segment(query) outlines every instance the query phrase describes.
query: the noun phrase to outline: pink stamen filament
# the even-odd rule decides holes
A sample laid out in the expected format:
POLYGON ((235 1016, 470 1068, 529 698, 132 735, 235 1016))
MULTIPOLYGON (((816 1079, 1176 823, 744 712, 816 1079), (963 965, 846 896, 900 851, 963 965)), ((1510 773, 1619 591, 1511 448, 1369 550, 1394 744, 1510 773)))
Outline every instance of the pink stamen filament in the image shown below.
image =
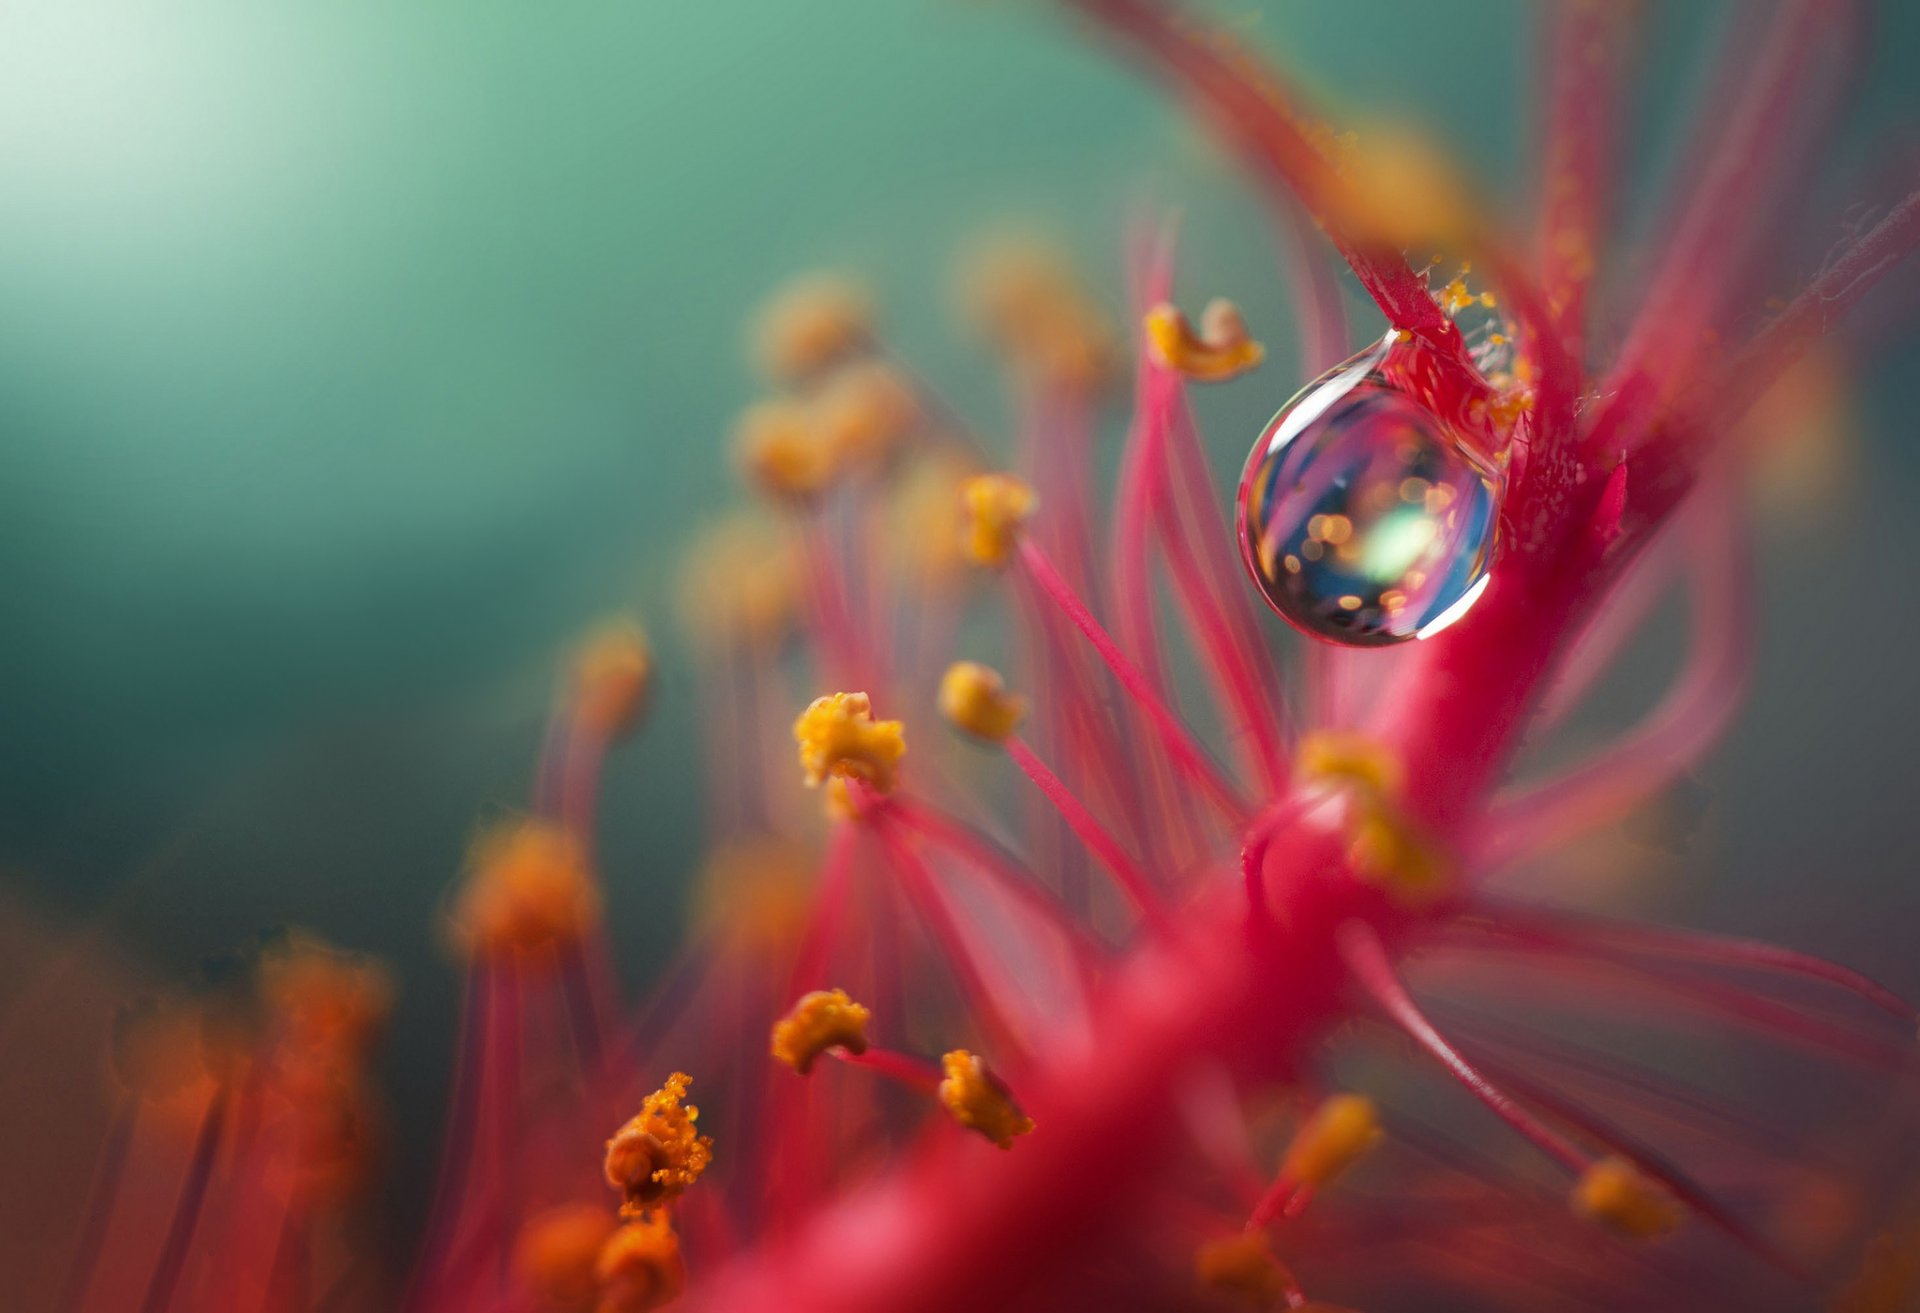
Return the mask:
POLYGON ((54 1308, 57 1313, 71 1313, 82 1306, 119 1192, 130 1145, 138 1122, 140 1097, 136 1091, 124 1093, 115 1111, 83 1214, 82 1229, 54 1308))
POLYGON ((1141 707, 1158 734, 1169 756, 1198 782, 1231 823, 1242 821, 1252 808, 1195 741, 1188 730, 1156 694, 1140 670, 1126 657, 1037 546, 1029 540, 1022 540, 1018 549, 1025 576, 1082 632, 1112 674, 1141 707))
POLYGON ((1019 736, 1008 737, 1003 746, 1011 759, 1053 805, 1073 831, 1099 859, 1128 903, 1159 932, 1170 933, 1172 928, 1168 907, 1148 876, 1117 841, 1019 736))
POLYGON ((140 1307, 140 1313, 167 1313, 183 1270, 211 1180, 228 1110, 230 1092, 223 1086, 216 1090, 203 1114, 187 1172, 156 1265, 140 1307))
POLYGON ((927 1059, 876 1047, 869 1047, 864 1053, 856 1054, 837 1048, 828 1050, 829 1054, 847 1065, 867 1070, 919 1093, 930 1094, 937 1090, 942 1080, 941 1070, 927 1059))
POLYGON ((1352 978, 1384 1013, 1406 1034, 1442 1064, 1480 1102, 1540 1150, 1578 1176, 1589 1166, 1588 1157, 1572 1144, 1526 1112, 1520 1105, 1472 1065, 1428 1020, 1406 992, 1378 935, 1362 922, 1350 921, 1336 931, 1338 950, 1352 978))

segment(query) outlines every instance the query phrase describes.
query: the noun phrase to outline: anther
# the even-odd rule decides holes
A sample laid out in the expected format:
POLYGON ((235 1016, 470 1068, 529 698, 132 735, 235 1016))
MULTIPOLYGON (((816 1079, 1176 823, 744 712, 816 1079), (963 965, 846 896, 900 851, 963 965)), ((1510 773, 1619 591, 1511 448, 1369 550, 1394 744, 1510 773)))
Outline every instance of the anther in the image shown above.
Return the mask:
POLYGON ((1232 379, 1258 366, 1264 360, 1264 347, 1250 336, 1242 314, 1232 301, 1218 297, 1205 307, 1197 333, 1181 311, 1166 302, 1152 308, 1145 317, 1144 328, 1151 351, 1160 363, 1195 381, 1214 382, 1232 379))
POLYGON ((697 1180, 712 1160, 712 1139, 697 1133, 698 1107, 683 1103, 691 1078, 678 1072, 671 1074, 662 1088, 646 1097, 641 1110, 608 1141, 604 1164, 605 1180, 623 1195, 622 1216, 637 1217, 678 1197, 697 1180))
POLYGON ((1003 679, 997 671, 977 663, 962 661, 951 665, 943 676, 938 695, 939 708, 943 716, 956 728, 977 738, 996 742, 1005 740, 1017 730, 1027 711, 1025 700, 1006 691, 1003 679))
POLYGON ((863 692, 832 694, 815 699, 795 721, 794 734, 808 787, 816 787, 834 777, 860 780, 880 793, 890 792, 895 786, 898 764, 906 749, 903 724, 896 720, 874 720, 868 695, 863 692))
POLYGON ((966 514, 964 542, 969 557, 978 565, 993 567, 1004 565, 1010 558, 1024 526, 1038 505, 1036 495, 1029 485, 1007 474, 987 474, 970 478, 962 486, 962 501, 966 514))
POLYGON ((803 996, 788 1013, 773 1025, 771 1037, 771 1055, 803 1075, 808 1074, 816 1060, 829 1049, 840 1049, 852 1054, 863 1054, 868 1048, 866 1026, 871 1014, 869 1009, 856 1002, 842 989, 814 991, 803 996))
POLYGON ((942 1058, 944 1077, 938 1088, 939 1098, 952 1117, 962 1126, 977 1132, 1003 1149, 1010 1149, 1014 1139, 1033 1131, 1034 1123, 1021 1109, 1006 1088, 979 1057, 962 1048, 945 1053, 942 1058))

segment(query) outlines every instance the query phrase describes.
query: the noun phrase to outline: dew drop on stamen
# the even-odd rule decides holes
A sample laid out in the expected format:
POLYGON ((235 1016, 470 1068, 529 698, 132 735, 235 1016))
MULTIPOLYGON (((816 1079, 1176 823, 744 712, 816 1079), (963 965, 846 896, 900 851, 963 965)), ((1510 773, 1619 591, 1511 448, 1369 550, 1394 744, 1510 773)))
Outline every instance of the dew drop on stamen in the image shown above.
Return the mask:
POLYGON ((1263 430, 1251 454, 1240 485, 1238 528, 1244 560, 1266 599, 1283 618, 1310 635, 1349 646, 1381 646, 1429 636, 1461 617, 1478 597, 1488 580, 1497 542, 1503 480, 1499 465, 1469 432, 1470 392, 1455 369, 1436 364, 1429 347, 1389 337, 1303 389, 1263 430))

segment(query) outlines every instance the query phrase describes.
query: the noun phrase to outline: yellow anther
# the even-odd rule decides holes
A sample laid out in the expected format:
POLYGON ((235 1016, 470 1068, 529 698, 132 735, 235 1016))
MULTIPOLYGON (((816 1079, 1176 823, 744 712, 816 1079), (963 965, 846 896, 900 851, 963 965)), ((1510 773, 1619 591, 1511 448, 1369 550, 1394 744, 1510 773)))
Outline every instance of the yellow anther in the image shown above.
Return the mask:
POLYGON ((617 620, 603 627, 582 646, 573 668, 573 705, 580 725, 609 738, 626 732, 637 723, 646 706, 653 675, 652 654, 643 629, 630 620, 617 620))
POLYGON ((1099 384, 1111 374, 1115 356, 1114 336, 1106 317, 1097 309, 1064 255, 1045 241, 1014 237, 988 243, 963 260, 960 272, 962 309, 978 330, 1000 350, 1012 368, 1035 382, 1081 389, 1099 384))
POLYGON ((792 943, 806 922, 818 863, 815 855, 802 846, 774 838, 754 838, 721 843, 708 856, 696 880, 694 903, 696 923, 745 954, 765 954, 792 943))
POLYGON ((676 1235, 667 1216, 652 1214, 627 1223, 612 1234, 601 1250, 595 1267, 600 1289, 596 1313, 646 1313, 670 1303, 679 1296, 685 1285, 684 1267, 676 1235))
POLYGON ((1011 1149, 1013 1139, 1031 1132, 1035 1125, 1019 1107, 1003 1084, 992 1073, 981 1058, 965 1050, 954 1050, 943 1055, 942 1064, 945 1075, 938 1088, 940 1101, 960 1125, 976 1131, 1003 1149, 1011 1149))
POLYGON ((1297 750, 1296 767, 1302 777, 1332 784, 1356 786, 1378 797, 1389 798, 1398 796, 1403 786, 1404 772, 1398 757, 1380 741, 1367 735, 1347 731, 1321 730, 1304 735, 1297 750))
POLYGON ((695 638, 710 644, 764 645, 773 643, 789 631, 797 612, 799 569, 789 543, 774 528, 752 514, 730 516, 701 534, 682 565, 677 592, 682 618, 695 638))
POLYGON ((1682 1215, 1676 1202, 1630 1163, 1620 1158, 1610 1157, 1595 1162, 1580 1176, 1570 1199, 1575 1212, 1600 1223, 1619 1234, 1636 1239, 1648 1239, 1667 1234, 1677 1226, 1682 1215))
POLYGON ((808 787, 817 787, 831 777, 860 779, 880 793, 891 792, 895 785, 898 763, 905 752, 904 727, 898 720, 875 721, 866 692, 830 694, 816 699, 798 716, 793 729, 808 787))
POLYGON ((312 936, 295 932, 283 943, 262 954, 259 966, 259 998, 272 1015, 272 1023, 286 1048, 307 1060, 320 1059, 351 1071, 374 1047, 394 1001, 395 987, 391 974, 379 963, 361 954, 338 950, 312 936))
POLYGON ((967 479, 977 472, 977 466, 944 449, 910 465, 899 480, 888 510, 890 557, 916 591, 947 584, 968 572, 970 556, 965 544, 965 512, 960 491, 967 479))
POLYGON ((460 942, 471 951, 531 950, 558 943, 571 943, 598 920, 601 904, 583 845, 570 833, 549 822, 528 818, 504 823, 484 832, 472 847, 467 878, 455 902, 452 917, 460 942))
POLYGON ((750 406, 736 423, 734 451, 736 462, 743 476, 765 495, 781 501, 804 502, 816 496, 830 483, 836 471, 833 451, 818 431, 816 418, 802 403, 789 400, 773 400, 750 406))
POLYGON ((968 479, 962 487, 962 501, 966 514, 964 542, 967 553, 974 563, 983 566, 1001 566, 1010 558, 1022 527, 1037 507, 1037 497, 1031 487, 1017 478, 1003 474, 986 474, 968 479))
POLYGON ((622 1216, 637 1216, 677 1198, 699 1178, 711 1161, 711 1138, 696 1134, 697 1107, 683 1103, 691 1078, 679 1072, 671 1074, 662 1088, 646 1097, 641 1110, 608 1141, 604 1163, 605 1180, 623 1195, 622 1216))
POLYGON ((1356 874, 1391 891, 1401 901, 1416 904, 1436 897, 1447 889, 1452 867, 1445 853, 1435 846, 1389 802, 1361 799, 1356 806, 1349 857, 1356 874))
POLYGON ((786 1015, 774 1024, 771 1037, 771 1055, 805 1076, 817 1058, 831 1048, 839 1048, 854 1054, 864 1053, 868 1046, 866 1026, 871 1014, 869 1009, 856 1002, 841 989, 805 994, 786 1015))
POLYGON ((1384 1138, 1374 1103, 1364 1096, 1341 1094, 1324 1099, 1294 1136, 1283 1159, 1282 1176, 1300 1185, 1323 1189, 1379 1143, 1384 1138))
POLYGON ((1319 142, 1337 174, 1337 184, 1324 206, 1354 237, 1398 248, 1439 246, 1457 248, 1469 238, 1475 221, 1471 188, 1444 152, 1432 139, 1403 123, 1376 120, 1358 133, 1322 134, 1319 142))
POLYGON ((1006 692, 1003 679, 997 671, 977 663, 962 661, 951 665, 943 676, 938 695, 939 708, 943 716, 958 729, 982 739, 1000 741, 1012 736, 1024 718, 1027 704, 1023 698, 1006 692))
POLYGON ((772 383, 787 384, 804 380, 867 345, 873 336, 873 312, 870 298, 856 282, 839 275, 818 273, 799 277, 776 292, 756 313, 751 333, 753 353, 758 366, 772 383))
POLYGON ((550 1313, 593 1313, 600 1286, 597 1267, 601 1252, 619 1225, 610 1211, 601 1205, 576 1204, 547 1209, 526 1221, 514 1245, 513 1268, 520 1281, 550 1313))
POLYGON ((1293 1285, 1290 1275, 1274 1255, 1266 1237, 1258 1232, 1242 1232, 1205 1242, 1197 1251, 1194 1260, 1195 1278, 1202 1290, 1224 1296, 1254 1308, 1267 1309, 1276 1308, 1293 1285))
POLYGON ((839 467, 872 471, 885 467, 919 422, 922 408, 914 388, 898 369, 879 360, 864 360, 841 367, 825 381, 814 403, 815 425, 839 467))
POLYGON ((1180 311, 1171 304, 1158 304, 1145 315, 1144 327, 1150 347, 1160 363, 1195 381, 1225 381, 1253 369, 1264 360, 1264 347, 1250 336, 1243 318, 1235 303, 1225 299, 1215 299, 1204 309, 1198 333, 1180 311))

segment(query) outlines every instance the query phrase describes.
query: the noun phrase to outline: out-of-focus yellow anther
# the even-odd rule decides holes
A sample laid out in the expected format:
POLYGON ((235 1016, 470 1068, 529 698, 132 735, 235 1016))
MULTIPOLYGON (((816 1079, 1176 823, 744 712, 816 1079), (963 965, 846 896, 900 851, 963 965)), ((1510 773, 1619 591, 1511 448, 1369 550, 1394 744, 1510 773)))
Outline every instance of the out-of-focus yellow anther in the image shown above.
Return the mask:
POLYGON ((914 388, 896 367, 879 360, 859 360, 843 366, 827 378, 814 401, 815 426, 841 468, 874 471, 885 467, 920 421, 922 406, 914 388))
POLYGON ((593 1313, 600 1289, 597 1267, 601 1252, 619 1225, 607 1207, 587 1204, 574 1204, 547 1209, 526 1221, 514 1245, 513 1265, 516 1276, 546 1311, 553 1313, 593 1313))
POLYGON ((766 837, 729 841, 716 846, 707 857, 696 880, 694 907, 696 923, 743 954, 765 955, 793 942, 806 922, 818 860, 807 848, 784 840, 766 837))
POLYGON ((995 567, 1005 564, 1012 554, 1023 526, 1037 507, 1037 498, 1032 488, 1021 480, 1007 474, 984 474, 969 479, 962 485, 962 503, 966 513, 964 543, 968 556, 977 565, 995 567))
POLYGON ((1320 207, 1357 238, 1395 247, 1456 247, 1466 243, 1476 219, 1469 185, 1441 148, 1428 137, 1403 122, 1374 121, 1360 131, 1335 134, 1326 128, 1313 135, 1336 172, 1336 185, 1320 207))
POLYGON ((1285 1179, 1317 1189, 1324 1188, 1379 1143, 1384 1136, 1373 1101, 1361 1095, 1341 1094, 1325 1098, 1296 1133, 1284 1157, 1281 1170, 1285 1179))
POLYGON ((1266 1237, 1258 1232, 1242 1232, 1204 1242, 1196 1252, 1194 1260, 1195 1278, 1202 1290, 1221 1295, 1254 1308, 1267 1309, 1276 1308, 1293 1284, 1289 1274, 1273 1253, 1266 1237))
POLYGON ((1035 1124, 1022 1111, 1006 1088, 979 1057, 966 1050, 955 1050, 942 1055, 944 1078, 937 1089, 941 1102, 960 1125, 976 1131, 1003 1149, 1010 1149, 1015 1138, 1031 1132, 1035 1124))
POLYGON ((1014 733, 1024 718, 1027 710, 1025 699, 1007 692, 1002 678, 997 671, 975 662, 961 661, 952 664, 943 676, 938 695, 939 708, 943 716, 958 729, 979 738, 991 741, 1002 741, 1014 733))
POLYGON ((803 381, 870 343, 873 335, 873 310, 869 296, 855 281, 837 274, 816 273, 800 276, 780 289, 757 311, 751 330, 751 346, 756 363, 770 381, 782 385, 803 381))
POLYGON ((864 1053, 868 1046, 866 1026, 871 1014, 869 1009, 856 1002, 842 990, 814 991, 803 996, 788 1013, 774 1024, 771 1037, 771 1055, 805 1076, 816 1060, 830 1048, 839 1048, 854 1054, 864 1053))
POLYGON ((696 640, 715 645, 763 646, 775 643, 789 631, 797 613, 799 569, 790 543, 761 517, 743 513, 723 520, 699 535, 683 563, 678 584, 679 607, 683 621, 696 640))
POLYGON ((734 455, 742 475, 758 490, 775 500, 803 503, 819 495, 837 473, 833 450, 819 431, 815 415, 798 401, 782 399, 757 403, 743 412, 736 425, 734 455))
POLYGON ((815 699, 796 720, 793 730, 808 787, 816 787, 833 777, 860 779, 881 794, 891 792, 896 782, 898 764, 906 749, 903 724, 896 720, 874 720, 868 695, 863 692, 831 694, 815 699))
POLYGON ((646 1097, 641 1111, 609 1139, 603 1166, 608 1183, 623 1194, 622 1216, 637 1216, 677 1198, 699 1178, 711 1161, 712 1139, 696 1133, 698 1107, 683 1103, 691 1078, 679 1072, 671 1074, 662 1088, 646 1097))
POLYGON ((960 491, 967 479, 977 472, 977 466, 947 450, 938 450, 912 462, 898 481, 888 509, 890 556, 910 586, 919 592, 950 584, 969 572, 970 555, 964 543, 966 516, 960 491))
POLYGON ((632 620, 620 619, 603 626, 581 648, 573 667, 573 703, 579 724, 608 738, 630 731, 645 710, 653 678, 653 659, 644 631, 632 620))
POLYGON ((1399 757, 1377 739, 1351 731, 1322 730, 1309 733, 1301 739, 1296 755, 1296 768, 1301 776, 1334 784, 1356 786, 1382 798, 1397 797, 1403 787, 1404 773, 1399 757))
POLYGON ((1452 867, 1445 853, 1433 844, 1390 802, 1361 799, 1356 804, 1349 856, 1356 874, 1387 889, 1403 902, 1417 904, 1436 898, 1448 888, 1452 867))
POLYGON ((599 1253, 595 1271, 601 1288, 595 1313, 646 1313, 670 1303, 679 1296, 685 1285, 684 1267, 676 1235, 667 1216, 654 1213, 626 1223, 613 1233, 599 1253))
POLYGON ((530 950, 575 941, 600 917, 600 897, 583 847, 571 833, 547 821, 526 818, 502 823, 483 833, 472 847, 467 878, 454 904, 452 919, 461 944, 470 951, 530 950))
POLYGON ((1068 258, 1051 244, 1029 237, 1010 237, 983 245, 960 263, 961 309, 974 326, 999 349, 1013 370, 1037 383, 1083 389, 1100 384, 1111 374, 1115 356, 1114 332, 1075 274, 1068 258))
POLYGON ((1238 307, 1231 301, 1219 297, 1206 305, 1197 333, 1180 309, 1165 303, 1153 307, 1145 316, 1144 327, 1151 350, 1162 364, 1195 381, 1209 382, 1229 380, 1258 366, 1264 360, 1264 347, 1251 337, 1238 307))
POLYGON ((1612 1156, 1595 1162, 1583 1173, 1570 1196, 1574 1211, 1628 1238, 1651 1239, 1668 1233, 1678 1225, 1682 1214, 1676 1201, 1626 1160, 1612 1156))
POLYGON ((285 1048, 354 1069, 376 1043, 391 1010, 396 990, 391 973, 378 962, 361 954, 339 950, 310 935, 296 932, 260 958, 257 989, 285 1048))

